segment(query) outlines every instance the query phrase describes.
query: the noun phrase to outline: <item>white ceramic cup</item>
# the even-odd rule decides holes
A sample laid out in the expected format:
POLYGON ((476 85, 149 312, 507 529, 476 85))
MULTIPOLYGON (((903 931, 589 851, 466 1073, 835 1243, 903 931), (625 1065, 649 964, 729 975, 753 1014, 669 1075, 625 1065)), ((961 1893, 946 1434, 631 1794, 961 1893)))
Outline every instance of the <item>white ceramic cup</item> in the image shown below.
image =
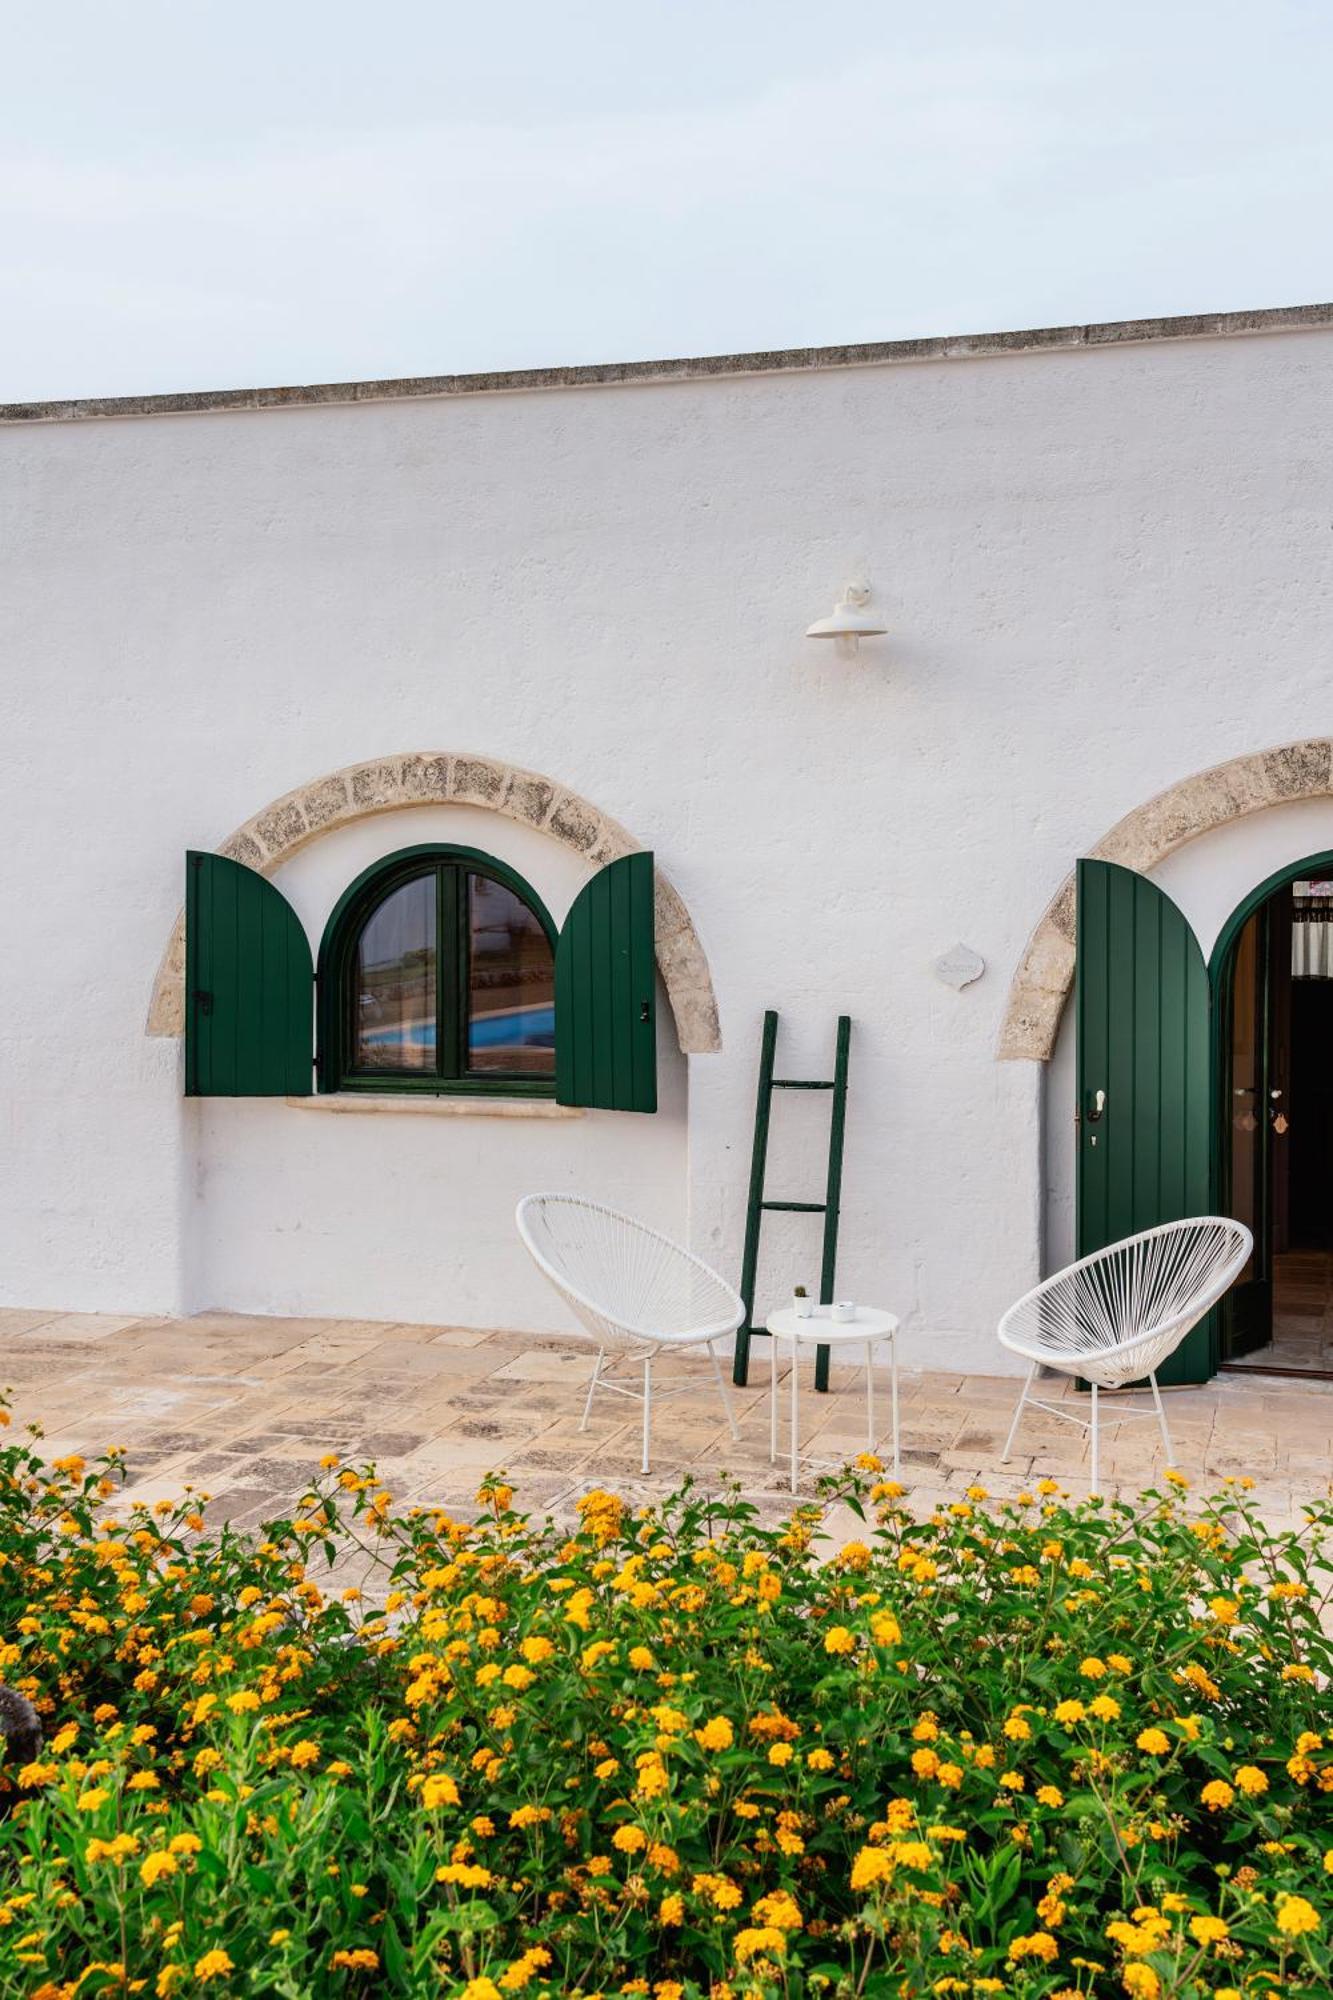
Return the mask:
POLYGON ((813 1300, 807 1296, 793 1296, 793 1308, 795 1315, 798 1319, 805 1319, 812 1316, 813 1308, 813 1300))
POLYGON ((849 1300, 833 1302, 830 1311, 830 1316, 833 1322, 839 1324, 849 1324, 854 1322, 856 1317, 856 1308, 855 1303, 849 1300))

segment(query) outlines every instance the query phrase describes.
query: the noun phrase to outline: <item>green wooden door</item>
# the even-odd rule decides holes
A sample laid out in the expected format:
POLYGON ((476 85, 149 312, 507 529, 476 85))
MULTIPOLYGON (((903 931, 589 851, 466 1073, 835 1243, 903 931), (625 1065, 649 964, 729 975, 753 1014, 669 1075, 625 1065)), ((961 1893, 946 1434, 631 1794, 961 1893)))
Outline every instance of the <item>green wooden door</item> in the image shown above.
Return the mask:
POLYGON ((187 1096, 301 1096, 311 1094, 313 1047, 313 966, 309 944, 298 916, 277 889, 255 871, 216 854, 192 852, 187 855, 185 1059, 187 1096))
POLYGON ((559 936, 555 961, 556 1097, 563 1104, 654 1113, 657 1107, 655 1004, 654 875, 652 854, 639 852, 611 863, 588 882, 575 900, 559 936))
MULTIPOLYGON (((1189 924, 1168 897, 1147 879, 1117 865, 1084 859, 1078 863, 1076 1000, 1078 1093, 1077 1236, 1080 1257, 1153 1225, 1210 1212, 1210 1148, 1211 1128, 1209 984, 1203 956, 1189 924)), ((1205 1381, 1214 1372, 1213 1331, 1208 1322, 1193 1331, 1158 1373, 1163 1382, 1205 1381)))

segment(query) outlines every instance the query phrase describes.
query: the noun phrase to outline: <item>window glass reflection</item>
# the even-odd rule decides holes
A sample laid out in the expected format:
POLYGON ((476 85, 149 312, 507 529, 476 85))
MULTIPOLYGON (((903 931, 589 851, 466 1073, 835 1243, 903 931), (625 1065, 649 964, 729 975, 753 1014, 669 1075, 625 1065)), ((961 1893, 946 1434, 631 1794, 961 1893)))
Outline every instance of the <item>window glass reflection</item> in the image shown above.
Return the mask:
POLYGON ((554 1075, 554 966, 551 946, 537 915, 504 885, 481 875, 467 876, 469 944, 467 1066, 472 1074, 494 1071, 537 1076, 554 1075))
POLYGON ((355 1068, 398 1072, 434 1070, 436 1050, 436 879, 433 871, 404 883, 384 899, 363 927, 357 946, 352 995, 355 1046, 353 1058, 355 1068))

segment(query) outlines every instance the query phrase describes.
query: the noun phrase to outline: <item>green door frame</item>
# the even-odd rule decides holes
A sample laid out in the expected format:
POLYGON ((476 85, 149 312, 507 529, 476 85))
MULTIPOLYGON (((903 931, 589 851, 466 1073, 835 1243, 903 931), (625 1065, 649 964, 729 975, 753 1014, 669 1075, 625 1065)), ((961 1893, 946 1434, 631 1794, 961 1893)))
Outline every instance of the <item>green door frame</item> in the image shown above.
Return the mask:
MULTIPOLYGON (((1234 954, 1242 929, 1257 908, 1276 892, 1307 875, 1333 871, 1333 850, 1321 850, 1280 868, 1246 894, 1223 923, 1207 965, 1211 997, 1210 1058, 1212 1107, 1211 1182, 1213 1212, 1225 1213, 1227 1167, 1226 1134, 1229 1128, 1229 1105, 1222 1104, 1221 1095, 1227 1075, 1226 1038, 1229 1032, 1231 1001, 1229 985, 1234 969, 1234 954)), ((1216 1309, 1209 1316, 1210 1369, 1215 1374, 1222 1365, 1220 1311, 1216 1309)))

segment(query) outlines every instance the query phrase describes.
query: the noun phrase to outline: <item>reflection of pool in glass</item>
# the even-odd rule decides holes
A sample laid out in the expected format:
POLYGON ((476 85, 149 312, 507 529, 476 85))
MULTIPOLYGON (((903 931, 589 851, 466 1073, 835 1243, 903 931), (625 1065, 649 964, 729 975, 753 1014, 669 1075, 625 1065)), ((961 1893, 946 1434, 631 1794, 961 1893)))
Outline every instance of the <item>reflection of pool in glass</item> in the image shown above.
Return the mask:
POLYGON ((538 1004, 473 1018, 469 1024, 469 1047, 474 1050, 499 1047, 554 1048, 555 1008, 549 1004, 538 1004))
MULTIPOLYGON (((473 1050, 500 1048, 554 1048, 554 1007, 548 1003, 490 1014, 473 1019, 469 1025, 469 1048, 473 1050)), ((408 1046, 434 1050, 436 1037, 435 1022, 429 1021, 362 1032, 362 1042, 367 1047, 408 1046)))

